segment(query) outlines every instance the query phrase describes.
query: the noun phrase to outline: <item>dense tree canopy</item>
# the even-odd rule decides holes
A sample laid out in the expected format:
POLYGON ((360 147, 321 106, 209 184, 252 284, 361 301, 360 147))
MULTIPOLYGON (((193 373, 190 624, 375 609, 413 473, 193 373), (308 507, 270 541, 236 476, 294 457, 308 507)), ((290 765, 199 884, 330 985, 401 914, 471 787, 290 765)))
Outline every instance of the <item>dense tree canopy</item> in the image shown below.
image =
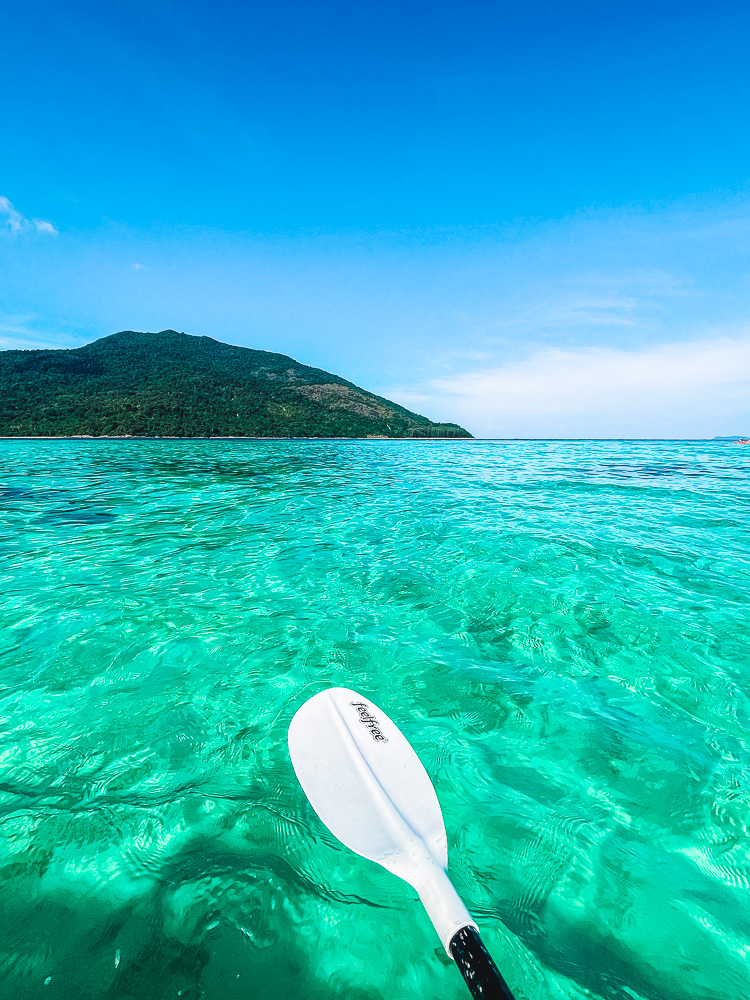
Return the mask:
POLYGON ((0 352, 0 436, 116 436, 405 437, 471 437, 456 424, 436 423, 324 371, 305 366, 284 355, 223 344, 207 337, 194 337, 172 331, 145 333, 124 331, 74 350, 10 350, 0 352))

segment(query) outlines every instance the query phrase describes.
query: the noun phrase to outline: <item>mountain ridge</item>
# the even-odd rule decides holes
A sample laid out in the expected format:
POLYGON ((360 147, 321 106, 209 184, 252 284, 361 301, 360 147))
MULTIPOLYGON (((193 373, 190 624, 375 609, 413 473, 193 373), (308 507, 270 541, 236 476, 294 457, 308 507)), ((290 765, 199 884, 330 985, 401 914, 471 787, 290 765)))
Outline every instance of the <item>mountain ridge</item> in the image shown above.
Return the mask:
POLYGON ((70 350, 0 350, 0 437, 444 437, 471 438, 469 432, 455 424, 434 422, 337 375, 303 364, 283 354, 225 344, 212 338, 166 330, 157 333, 122 331, 70 350))

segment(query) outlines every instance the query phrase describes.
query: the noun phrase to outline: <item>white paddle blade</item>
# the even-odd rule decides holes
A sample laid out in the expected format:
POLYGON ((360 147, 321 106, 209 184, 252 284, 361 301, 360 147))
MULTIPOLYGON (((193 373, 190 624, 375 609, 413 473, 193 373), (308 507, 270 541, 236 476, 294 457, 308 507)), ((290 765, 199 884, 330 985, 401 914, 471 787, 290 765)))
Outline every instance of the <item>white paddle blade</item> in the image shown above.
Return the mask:
POLYGON ((299 709, 291 722, 288 739, 291 759, 298 779, 316 813, 333 834, 350 849, 409 881, 408 867, 419 841, 442 868, 447 866, 446 834, 440 807, 430 779, 413 749, 392 721, 378 708, 355 692, 344 688, 332 688, 317 694, 299 709))
POLYGON ((452 934, 465 925, 475 926, 444 872, 447 865, 447 841, 441 810, 429 776, 408 741, 384 712, 356 692, 343 688, 331 688, 312 697, 296 713, 289 727, 289 751, 298 780, 319 818, 342 843, 363 857, 375 861, 416 888, 447 950, 452 934))

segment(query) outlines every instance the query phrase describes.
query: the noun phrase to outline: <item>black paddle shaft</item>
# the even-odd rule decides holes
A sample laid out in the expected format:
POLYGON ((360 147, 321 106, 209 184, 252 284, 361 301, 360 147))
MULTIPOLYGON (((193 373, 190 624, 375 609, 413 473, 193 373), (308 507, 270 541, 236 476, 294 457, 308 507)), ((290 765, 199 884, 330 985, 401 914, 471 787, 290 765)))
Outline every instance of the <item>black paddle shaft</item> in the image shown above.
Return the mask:
POLYGON ((449 947, 451 955, 457 964, 470 991, 475 1000, 514 1000, 513 996, 481 940, 477 931, 470 925, 459 930, 450 941, 449 947))

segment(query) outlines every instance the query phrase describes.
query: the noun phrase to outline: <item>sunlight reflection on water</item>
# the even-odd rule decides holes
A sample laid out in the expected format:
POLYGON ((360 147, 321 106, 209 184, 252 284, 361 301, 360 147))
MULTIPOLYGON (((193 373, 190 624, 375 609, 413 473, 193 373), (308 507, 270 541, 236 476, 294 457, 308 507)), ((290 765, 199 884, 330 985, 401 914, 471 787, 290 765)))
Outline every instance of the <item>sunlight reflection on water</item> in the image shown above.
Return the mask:
POLYGON ((518 996, 736 1000, 750 996, 748 693, 750 577, 750 455, 727 444, 635 442, 210 442, 4 441, 0 443, 0 701, 1 997, 213 998, 465 996, 463 986, 409 887, 345 850, 320 826, 296 783, 285 747, 288 722, 304 698, 333 683, 361 689, 401 725, 432 776, 446 817, 452 876, 518 996))

